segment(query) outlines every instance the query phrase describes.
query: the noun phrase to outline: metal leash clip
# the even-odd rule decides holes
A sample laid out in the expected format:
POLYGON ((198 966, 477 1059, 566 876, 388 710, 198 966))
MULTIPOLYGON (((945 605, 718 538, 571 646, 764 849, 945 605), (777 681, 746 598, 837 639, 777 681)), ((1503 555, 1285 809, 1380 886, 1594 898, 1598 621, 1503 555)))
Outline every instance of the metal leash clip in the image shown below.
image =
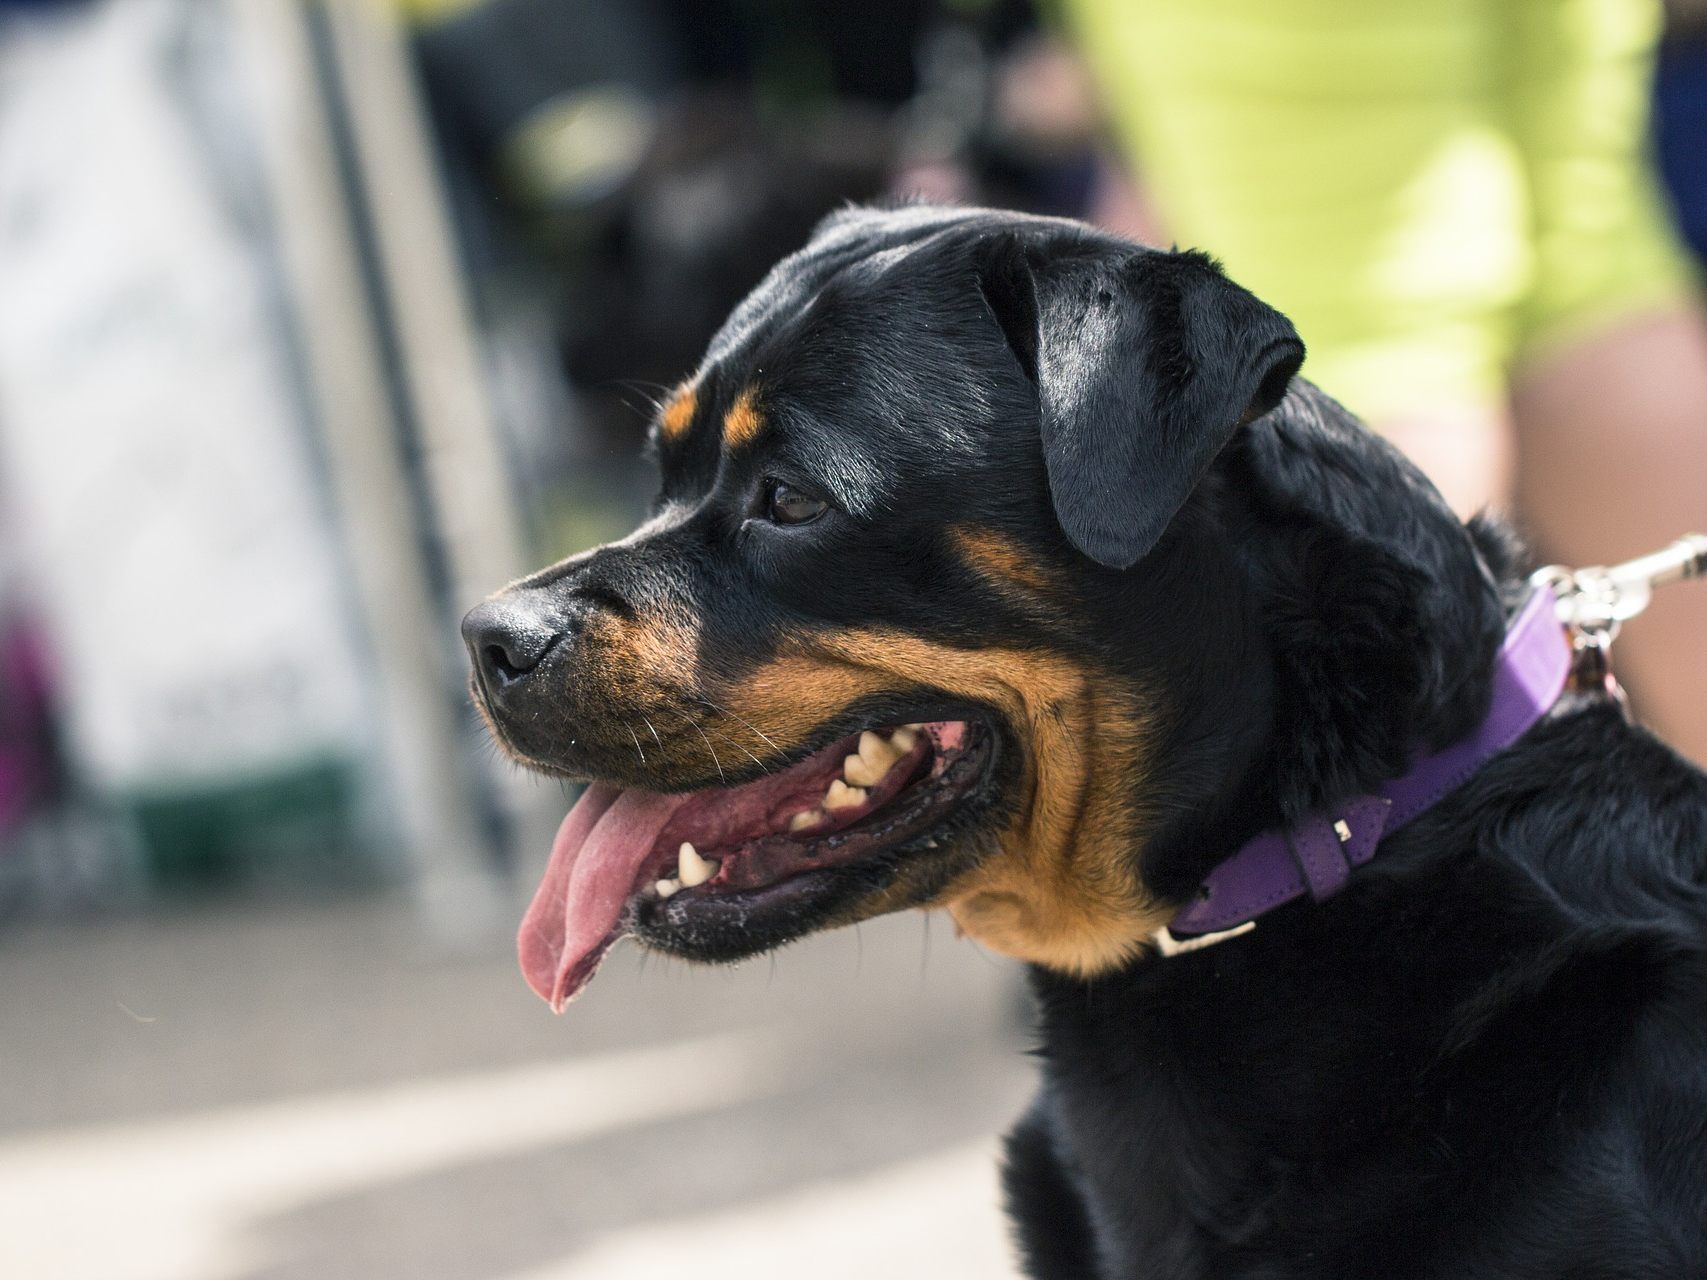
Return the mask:
POLYGON ((1557 599, 1557 617, 1570 636, 1574 655, 1570 685, 1576 692, 1603 693, 1625 706, 1625 696, 1611 672, 1610 648, 1623 622, 1640 614, 1650 604, 1654 588, 1690 578, 1707 576, 1707 535, 1690 532, 1661 550, 1612 566, 1596 566, 1574 570, 1555 564, 1536 571, 1529 580, 1532 587, 1551 586, 1557 599))

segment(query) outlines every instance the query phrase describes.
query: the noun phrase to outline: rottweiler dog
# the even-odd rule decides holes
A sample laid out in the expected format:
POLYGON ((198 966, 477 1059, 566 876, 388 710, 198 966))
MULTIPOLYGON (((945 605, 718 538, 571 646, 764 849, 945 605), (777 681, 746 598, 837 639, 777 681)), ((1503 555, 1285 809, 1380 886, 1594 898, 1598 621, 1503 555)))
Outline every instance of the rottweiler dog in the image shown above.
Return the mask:
POLYGON ((1305 351, 1291 324, 1197 253, 1147 249, 1070 221, 920 206, 835 214, 738 307, 654 425, 662 485, 652 516, 630 536, 514 583, 468 616, 475 696, 499 743, 527 766, 592 784, 564 823, 519 943, 527 980, 558 1008, 580 990, 619 935, 698 962, 738 961, 812 932, 907 908, 946 909, 965 935, 1028 964, 1040 1011, 1042 1090, 1008 1139, 1004 1183, 1024 1262, 1035 1277, 1707 1277, 1707 778, 1597 697, 1568 699, 1424 814, 1389 835, 1339 894, 1271 910, 1252 931, 1191 951, 1158 946, 1164 928, 1229 852, 1401 774, 1417 753, 1460 740, 1488 711, 1494 659, 1519 596, 1518 552, 1489 522, 1459 523, 1415 468, 1296 374, 1305 351))

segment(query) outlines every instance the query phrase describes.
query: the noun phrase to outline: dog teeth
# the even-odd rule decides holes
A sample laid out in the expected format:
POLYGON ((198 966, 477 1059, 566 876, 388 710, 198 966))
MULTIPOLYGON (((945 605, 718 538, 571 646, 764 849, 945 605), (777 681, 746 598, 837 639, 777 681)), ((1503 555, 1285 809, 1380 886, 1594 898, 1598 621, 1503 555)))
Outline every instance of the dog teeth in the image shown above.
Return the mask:
POLYGON ((902 752, 893 747, 890 742, 877 732, 868 730, 861 733, 859 744, 859 756, 881 775, 899 758, 902 752))
POLYGON ((860 787, 850 787, 839 778, 830 784, 823 803, 825 808, 832 811, 854 807, 864 804, 868 797, 867 791, 860 787))
POLYGON ((817 825, 823 821, 827 815, 823 808, 815 808, 798 813, 789 820, 788 827, 789 832, 796 832, 817 825))
POLYGON ((847 783, 866 787, 874 785, 882 777, 881 773, 874 775, 870 767, 860 755, 851 755, 845 758, 842 774, 847 783))
POLYGON ((719 863, 715 860, 707 859, 699 855, 691 843, 683 841, 678 852, 678 877, 682 887, 692 887, 705 883, 716 873, 719 863))
POLYGON ((866 730, 860 736, 857 755, 849 755, 844 762, 843 776, 849 784, 862 787, 871 787, 879 783, 893 765, 910 747, 897 747, 877 732, 866 730))
POLYGON ((890 742, 902 757, 912 751, 919 739, 919 731, 916 727, 908 726, 896 730, 891 736, 890 742))
POLYGON ((680 881, 672 878, 658 880, 653 887, 656 894, 662 899, 667 899, 683 887, 680 881))
POLYGON ((859 755, 875 763, 890 763, 900 754, 894 750, 885 736, 874 730, 865 730, 860 735, 858 747, 859 755))

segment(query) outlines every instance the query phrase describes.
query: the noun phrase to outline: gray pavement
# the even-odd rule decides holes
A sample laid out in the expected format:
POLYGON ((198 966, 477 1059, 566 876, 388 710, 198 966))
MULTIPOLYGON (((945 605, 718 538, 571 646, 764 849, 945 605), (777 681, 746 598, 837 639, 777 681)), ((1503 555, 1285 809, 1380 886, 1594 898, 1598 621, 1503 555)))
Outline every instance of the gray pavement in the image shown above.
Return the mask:
POLYGON ((230 909, 0 933, 0 1276, 47 1280, 316 1280, 442 1277, 446 1280, 619 1280, 691 1273, 698 1277, 997 1277, 1012 1274, 995 1192, 995 1137, 1021 1109, 1031 1082, 1015 967, 954 938, 945 918, 902 917, 832 934, 736 969, 702 970, 619 948, 583 1000, 556 1019, 523 986, 506 939, 450 955, 421 935, 403 904, 375 901, 316 908, 230 909))

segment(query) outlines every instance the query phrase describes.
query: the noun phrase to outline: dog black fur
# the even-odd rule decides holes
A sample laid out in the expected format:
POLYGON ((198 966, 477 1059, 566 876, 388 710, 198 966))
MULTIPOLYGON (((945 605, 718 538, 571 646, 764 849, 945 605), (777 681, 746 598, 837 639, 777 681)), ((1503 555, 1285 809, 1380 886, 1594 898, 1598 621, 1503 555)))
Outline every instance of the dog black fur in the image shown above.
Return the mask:
MULTIPOLYGON (((1054 655, 1149 707, 1150 748, 1119 782, 1136 841, 1112 854, 1160 923, 1242 841, 1400 774, 1412 752, 1460 738, 1485 714, 1493 658, 1520 586, 1518 552, 1493 525, 1460 526, 1412 466, 1294 375, 1304 353, 1289 324, 1197 255, 1148 251, 1073 223, 980 211, 912 208, 839 214, 735 311, 696 378, 699 427, 661 445, 666 517, 640 538, 555 567, 501 599, 555 639, 530 689, 475 688, 501 739, 531 763, 568 774, 678 791, 720 782, 684 752, 638 763, 599 723, 643 695, 612 691, 608 662, 574 641, 590 609, 633 622, 654 610, 695 615, 694 677, 727 697, 798 633, 874 626, 926 639, 947 656, 999 647, 1054 655), (996 533, 1049 575, 1050 589, 1019 595, 972 572, 945 534, 968 526, 996 533), (830 518, 795 529, 765 526, 763 498, 778 476, 827 502, 830 518), (718 413, 755 385, 774 441, 737 453, 715 428, 718 413)), ((1566 704, 1434 809, 1391 836, 1338 897, 1274 910, 1246 936, 1174 958, 1136 947, 1112 962, 1032 965, 1041 1018, 1042 1091, 1008 1141, 1004 1182, 1023 1257, 1033 1277, 1308 1278, 1707 1277, 1707 778, 1600 700, 1566 704)), ((874 911, 947 903, 997 856, 1028 747, 1026 726, 960 691, 897 681, 799 732, 731 785, 867 725, 965 709, 992 727, 989 785, 968 796, 945 841, 905 840, 858 864, 801 878, 812 886, 739 929, 689 902, 635 907, 631 930, 653 945, 701 959, 732 959, 874 911)))

